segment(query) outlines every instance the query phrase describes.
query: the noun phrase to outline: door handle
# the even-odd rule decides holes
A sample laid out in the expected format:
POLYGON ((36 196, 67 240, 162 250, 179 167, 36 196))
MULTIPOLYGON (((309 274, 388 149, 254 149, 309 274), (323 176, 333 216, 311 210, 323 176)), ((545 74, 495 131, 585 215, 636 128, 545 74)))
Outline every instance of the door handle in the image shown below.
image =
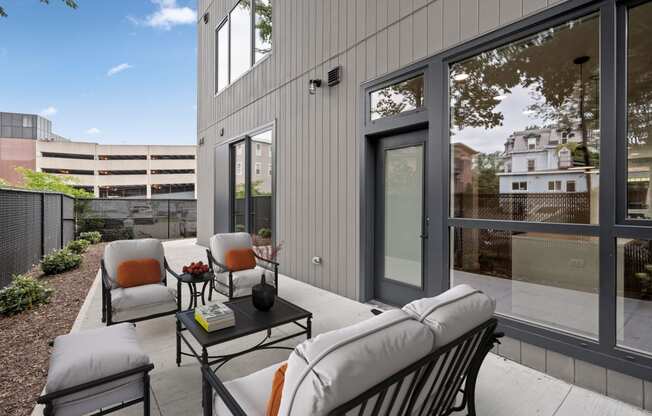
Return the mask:
POLYGON ((422 239, 428 239, 428 234, 421 234, 420 237, 422 239))

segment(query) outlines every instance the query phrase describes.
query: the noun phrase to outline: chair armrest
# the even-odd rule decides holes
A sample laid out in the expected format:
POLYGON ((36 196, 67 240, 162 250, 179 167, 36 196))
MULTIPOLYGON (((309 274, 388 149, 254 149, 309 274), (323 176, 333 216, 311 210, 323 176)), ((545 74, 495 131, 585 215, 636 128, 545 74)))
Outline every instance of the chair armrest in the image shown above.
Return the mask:
POLYGON ((117 380, 140 373, 147 373, 154 368, 154 364, 148 364, 129 370, 125 371, 88 382, 73 386, 43 395, 37 398, 37 403, 41 404, 45 404, 55 399, 67 396, 71 394, 86 390, 87 389, 95 387, 117 380))
POLYGON ((168 263, 166 258, 164 256, 164 266, 165 270, 177 279, 181 278, 179 277, 181 276, 170 268, 169 263, 168 263))
POLYGON ((233 416, 247 416, 247 415, 237 402, 236 400, 229 392, 223 384, 209 367, 203 365, 202 370, 202 376, 209 385, 211 389, 211 403, 206 403, 205 406, 210 406, 211 410, 213 406, 212 399, 212 391, 213 389, 222 400, 233 416))
POLYGON ((221 273, 230 271, 227 267, 216 260, 209 249, 205 251, 207 252, 207 256, 210 269, 213 270, 213 265, 217 265, 220 270, 215 271, 221 273))
POLYGON ((263 261, 277 267, 279 266, 279 263, 273 260, 264 258, 260 256, 254 252, 254 255, 256 259, 263 261))
POLYGON ((102 285, 103 289, 111 289, 112 285, 111 281, 109 280, 109 276, 105 263, 103 259, 101 259, 101 271, 102 285))

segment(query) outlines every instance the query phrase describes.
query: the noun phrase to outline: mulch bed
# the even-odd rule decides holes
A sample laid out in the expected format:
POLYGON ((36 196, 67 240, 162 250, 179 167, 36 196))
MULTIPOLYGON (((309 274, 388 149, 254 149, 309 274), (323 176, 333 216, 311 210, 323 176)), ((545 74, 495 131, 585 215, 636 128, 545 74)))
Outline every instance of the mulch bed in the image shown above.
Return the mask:
POLYGON ((0 316, 0 403, 0 415, 10 415, 15 416, 30 415, 44 386, 47 374, 50 352, 49 344, 57 335, 66 334, 70 331, 80 309, 95 278, 100 265, 104 244, 97 244, 89 247, 79 268, 55 276, 43 276, 38 266, 26 274, 37 278, 54 290, 49 303, 10 317, 0 316))

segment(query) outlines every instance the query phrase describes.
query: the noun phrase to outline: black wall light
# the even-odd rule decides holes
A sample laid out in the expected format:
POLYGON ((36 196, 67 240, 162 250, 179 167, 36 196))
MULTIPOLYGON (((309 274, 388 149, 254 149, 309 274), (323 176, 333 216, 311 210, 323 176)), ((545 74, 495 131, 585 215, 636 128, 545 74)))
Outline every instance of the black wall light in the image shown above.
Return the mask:
POLYGON ((321 87, 321 82, 323 82, 319 79, 310 79, 309 82, 309 94, 312 95, 316 94, 316 89, 320 87, 321 87))
POLYGON ((203 16, 203 20, 206 25, 209 21, 209 12, 206 12, 203 16))

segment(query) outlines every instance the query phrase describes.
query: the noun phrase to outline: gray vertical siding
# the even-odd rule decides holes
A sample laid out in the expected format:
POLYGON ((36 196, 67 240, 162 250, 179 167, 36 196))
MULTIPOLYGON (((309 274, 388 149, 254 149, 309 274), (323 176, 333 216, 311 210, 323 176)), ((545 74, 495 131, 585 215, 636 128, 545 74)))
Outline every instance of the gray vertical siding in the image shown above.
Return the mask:
POLYGON ((557 1, 545 0, 273 0, 273 54, 218 95, 214 96, 214 30, 236 0, 198 0, 199 16, 209 11, 210 23, 198 22, 198 139, 203 137, 206 143, 198 150, 198 239, 204 245, 215 228, 214 215, 228 215, 222 202, 214 212, 214 189, 227 189, 225 158, 215 159, 215 148, 225 141, 269 122, 276 121, 277 238, 286 245, 281 254, 282 272, 300 280, 351 298, 359 298, 359 197, 357 133, 359 129, 359 87, 362 82, 382 75, 548 7, 557 1), (343 66, 342 83, 334 88, 322 87, 315 96, 308 96, 307 85, 310 78, 325 79, 327 71, 338 64, 343 66), (322 256, 322 266, 311 265, 312 256, 322 256), (223 138, 218 133, 222 127, 225 133, 223 138))

